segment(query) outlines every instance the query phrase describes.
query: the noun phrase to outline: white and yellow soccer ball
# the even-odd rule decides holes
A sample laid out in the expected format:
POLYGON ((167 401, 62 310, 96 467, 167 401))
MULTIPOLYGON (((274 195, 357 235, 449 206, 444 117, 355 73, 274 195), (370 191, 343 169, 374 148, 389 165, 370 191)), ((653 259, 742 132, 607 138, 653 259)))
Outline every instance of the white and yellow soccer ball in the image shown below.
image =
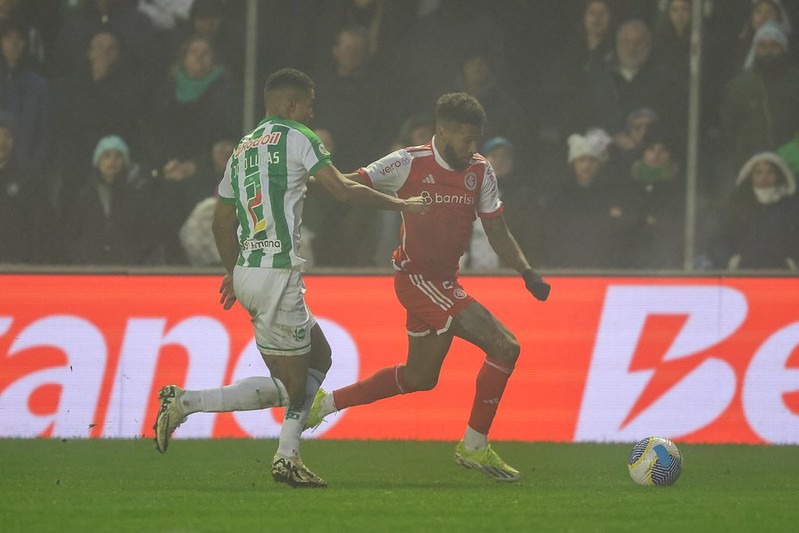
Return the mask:
POLYGON ((635 445, 628 458, 628 470, 633 481, 642 486, 668 486, 674 484, 680 476, 682 470, 683 460, 682 454, 674 443, 665 437, 651 436, 640 441, 635 445))

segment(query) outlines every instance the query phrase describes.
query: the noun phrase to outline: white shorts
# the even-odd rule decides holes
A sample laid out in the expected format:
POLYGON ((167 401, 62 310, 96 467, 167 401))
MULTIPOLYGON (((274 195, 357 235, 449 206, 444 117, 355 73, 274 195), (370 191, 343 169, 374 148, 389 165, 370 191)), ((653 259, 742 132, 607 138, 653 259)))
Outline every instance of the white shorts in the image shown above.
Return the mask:
POLYGON ((289 356, 304 355, 311 351, 310 329, 317 323, 304 301, 305 287, 300 270, 278 269, 235 266, 233 276, 233 285, 237 299, 249 313, 254 327, 256 343, 260 352, 265 355, 289 356))

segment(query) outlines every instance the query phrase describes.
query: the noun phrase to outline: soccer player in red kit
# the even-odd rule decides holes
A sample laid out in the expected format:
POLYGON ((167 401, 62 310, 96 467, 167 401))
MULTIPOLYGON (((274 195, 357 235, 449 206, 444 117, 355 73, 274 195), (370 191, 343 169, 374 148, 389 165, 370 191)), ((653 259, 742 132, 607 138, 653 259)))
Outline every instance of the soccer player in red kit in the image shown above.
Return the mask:
POLYGON ((521 474, 501 459, 488 444, 488 433, 504 390, 520 352, 520 347, 513 333, 482 305, 467 293, 458 281, 459 260, 469 242, 475 217, 480 217, 491 246, 502 260, 522 275, 527 289, 539 300, 547 300, 551 288, 531 267, 505 223, 495 175, 490 163, 476 152, 486 118, 483 108, 475 98, 465 93, 443 94, 437 101, 435 135, 429 144, 398 150, 348 176, 386 194, 395 194, 401 198, 423 196, 430 210, 424 215, 403 214, 400 242, 392 257, 396 295, 407 311, 406 324, 409 346, 406 363, 382 369, 366 379, 329 393, 319 390, 305 427, 317 427, 326 414, 400 394, 433 389, 436 385, 442 365, 455 335, 481 348, 487 355, 478 374, 474 401, 464 437, 456 446, 455 461, 465 467, 479 470, 499 481, 517 481, 521 474))

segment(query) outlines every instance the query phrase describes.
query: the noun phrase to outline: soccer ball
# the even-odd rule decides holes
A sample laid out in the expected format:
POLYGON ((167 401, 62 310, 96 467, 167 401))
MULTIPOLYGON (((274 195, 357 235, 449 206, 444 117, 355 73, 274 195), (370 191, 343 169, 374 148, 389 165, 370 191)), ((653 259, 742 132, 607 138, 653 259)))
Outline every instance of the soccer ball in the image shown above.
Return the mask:
POLYGON ((639 441, 634 447, 628 458, 628 469, 631 477, 637 484, 645 486, 666 486, 674 484, 680 476, 683 462, 682 455, 676 445, 669 439, 656 436, 652 436, 639 441))

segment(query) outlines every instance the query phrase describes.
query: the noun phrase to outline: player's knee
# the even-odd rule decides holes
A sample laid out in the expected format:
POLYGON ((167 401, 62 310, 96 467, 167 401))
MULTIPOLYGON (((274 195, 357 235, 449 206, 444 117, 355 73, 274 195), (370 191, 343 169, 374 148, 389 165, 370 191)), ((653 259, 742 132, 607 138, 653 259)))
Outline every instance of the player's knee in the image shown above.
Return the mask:
POLYGON ((319 342, 315 343, 312 343, 312 350, 310 355, 309 366, 314 369, 326 374, 332 365, 332 350, 327 342, 319 342))
POLYGON ((320 371, 326 374, 332 365, 332 354, 329 345, 326 350, 324 350, 316 357, 312 360, 310 366, 315 369, 320 371))
POLYGON ((438 375, 414 374, 406 370, 403 374, 403 385, 405 386, 406 392, 427 391, 434 389, 436 387, 438 380, 438 375))
POLYGON ((511 334, 506 336, 502 336, 497 343, 494 354, 490 354, 495 358, 506 363, 515 364, 519 356, 521 349, 519 344, 514 335, 511 334))
POLYGON ((437 377, 433 378, 425 378, 415 382, 408 387, 410 388, 409 392, 414 391, 428 391, 434 389, 436 386, 438 381, 437 377))

